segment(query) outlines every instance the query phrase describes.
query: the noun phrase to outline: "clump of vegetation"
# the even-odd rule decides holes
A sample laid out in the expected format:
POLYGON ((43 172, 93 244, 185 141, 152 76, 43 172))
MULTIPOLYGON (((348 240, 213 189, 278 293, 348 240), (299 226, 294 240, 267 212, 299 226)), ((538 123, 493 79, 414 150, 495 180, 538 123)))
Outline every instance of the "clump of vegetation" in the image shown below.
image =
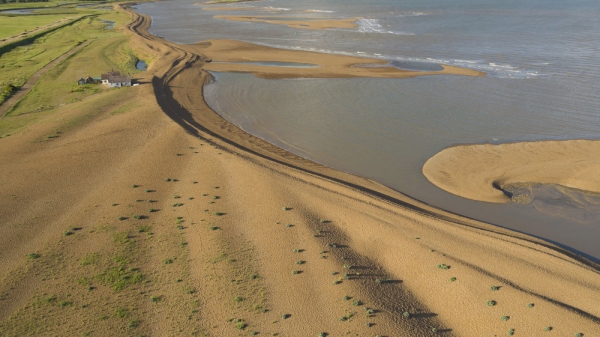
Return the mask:
POLYGON ((214 215, 217 216, 221 216, 225 215, 225 213, 217 212, 215 212, 214 215))
POLYGON ((501 288, 498 286, 492 286, 489 288, 493 291, 497 291, 501 288))
POLYGON ((455 277, 451 277, 450 280, 450 282, 454 282, 458 279, 455 277))
POLYGON ((27 255, 28 259, 36 259, 40 257, 41 257, 41 255, 37 253, 31 253, 27 255))
POLYGON ((488 300, 487 303, 488 306, 494 306, 498 303, 494 300, 488 300))
POLYGON ((508 316, 501 316, 500 320, 501 319, 503 321, 507 321, 511 318, 508 316))
POLYGON ((361 300, 357 300, 353 301, 352 305, 356 306, 360 306, 364 304, 363 303, 361 300))
POLYGON ((514 335, 515 331, 514 329, 509 329, 507 334, 510 336, 514 335))
POLYGON ((301 273, 301 271, 299 270, 294 270, 293 269, 292 274, 296 275, 301 273))
POLYGON ((150 302, 156 303, 161 301, 162 300, 162 296, 151 296, 150 300, 152 301, 150 302))
POLYGON ((528 308, 532 308, 536 305, 533 303, 528 303, 527 306, 528 308))
POLYGON ((234 301, 239 303, 240 301, 241 303, 244 299, 244 298, 240 296, 236 296, 234 299, 234 301))
POLYGON ((0 104, 2 103, 12 96, 15 92, 19 90, 19 87, 16 86, 10 83, 6 85, 5 85, 0 92, 0 104))
POLYGON ((403 317, 408 319, 409 317, 410 319, 411 315, 410 313, 406 311, 407 312, 403 312, 403 317))
POLYGON ((163 264, 172 264, 173 262, 173 260, 169 258, 164 260, 163 259, 163 264))
POLYGON ((449 266, 445 264, 438 264, 437 267, 439 269, 446 270, 450 269, 450 266, 449 266))
POLYGON ((550 326, 546 326, 544 330, 547 331, 551 331, 554 329, 550 326))
POLYGON ((137 268, 128 268, 129 260, 123 256, 116 256, 113 260, 115 264, 107 269, 102 273, 95 277, 102 283, 111 287, 114 291, 119 291, 130 285, 139 283, 143 281, 144 277, 137 268))

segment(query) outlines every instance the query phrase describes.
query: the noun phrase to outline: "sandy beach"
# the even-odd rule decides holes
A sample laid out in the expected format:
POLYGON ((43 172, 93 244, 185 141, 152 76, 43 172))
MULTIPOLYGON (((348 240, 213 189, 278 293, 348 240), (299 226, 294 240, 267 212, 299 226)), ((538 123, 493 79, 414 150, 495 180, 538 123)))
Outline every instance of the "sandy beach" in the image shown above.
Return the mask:
MULTIPOLYGON (((147 71, 139 74, 140 86, 109 92, 128 112, 114 113, 116 106, 104 105, 95 96, 62 109, 57 116, 1 139, 0 226, 0 334, 11 336, 23 325, 41 322, 44 328, 26 330, 32 335, 83 335, 93 325, 92 336, 131 335, 132 328, 142 335, 246 336, 255 332, 260 336, 490 336, 513 335, 600 336, 600 265, 543 240, 442 211, 369 180, 325 167, 273 146, 227 122, 206 105, 201 88, 212 79, 209 71, 247 72, 263 78, 408 77, 443 74, 482 76, 481 72, 447 66, 441 72, 416 72, 387 67, 379 60, 269 48, 236 41, 214 40, 183 46, 149 34, 150 19, 123 5, 116 8, 131 15, 132 22, 122 32, 131 35, 130 48, 154 56, 147 71), (117 274, 126 281, 132 295, 122 295, 106 285, 111 276, 88 277, 86 271, 113 248, 119 253, 106 258, 106 263, 118 263, 117 274), (57 125, 93 107, 97 110, 95 117, 50 140, 41 142, 57 125), (139 329, 130 318, 118 324, 107 318, 121 314, 110 305, 123 306, 139 319, 139 329), (316 64, 314 68, 267 67, 243 62, 286 62, 316 64), (352 65, 380 63, 382 67, 356 67, 352 65), (46 307, 57 309, 40 316, 39 310, 46 307)), ((443 172, 442 184, 454 185, 469 174, 452 165, 455 153, 431 163, 426 172, 443 172)), ((504 203, 502 195, 475 182, 472 197, 504 203)), ((530 179, 535 174, 524 170, 502 182, 530 179)), ((489 149, 477 149, 475 156, 461 155, 461 160, 476 160, 489 149)), ((593 165, 580 165, 582 180, 590 176, 593 165)), ((563 184, 559 169, 546 180, 563 184)), ((494 173, 477 176, 485 182, 497 181, 494 173)), ((523 159, 518 157, 506 163, 505 172, 523 159)), ((533 173, 540 158, 530 158, 533 173)), ((579 144, 583 155, 590 144, 579 144)))

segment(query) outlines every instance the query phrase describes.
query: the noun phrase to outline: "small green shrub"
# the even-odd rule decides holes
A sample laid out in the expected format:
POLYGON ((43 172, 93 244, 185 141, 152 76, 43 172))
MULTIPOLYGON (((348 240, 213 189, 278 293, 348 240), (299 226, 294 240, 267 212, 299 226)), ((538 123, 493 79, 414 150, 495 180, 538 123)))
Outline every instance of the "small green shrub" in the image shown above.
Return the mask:
POLYGON ((31 253, 27 255, 28 259, 36 259, 40 257, 41 257, 41 255, 36 253, 31 253))
POLYGON ((403 312, 403 317, 408 319, 409 318, 411 317, 411 314, 408 312, 403 312))
POLYGON ((501 288, 498 286, 492 286, 489 288, 493 291, 497 291, 501 288))
POLYGON ((509 329, 507 334, 510 336, 514 335, 515 331, 514 329, 509 329))
POLYGON ((451 279, 450 277, 450 282, 454 282, 458 279, 456 277, 452 277, 451 279))
POLYGON ((450 266, 449 266, 445 264, 438 264, 437 267, 439 269, 446 270, 450 269, 450 266))
POLYGON ((550 326, 546 326, 544 330, 547 331, 551 331, 554 329, 550 326))
POLYGON ((240 296, 236 296, 234 299, 234 301, 238 303, 243 301, 244 299, 244 298, 240 296))
POLYGON ((488 300, 487 303, 488 306, 494 306, 498 303, 494 300, 488 300))
POLYGON ((501 316, 500 320, 501 319, 503 321, 507 321, 511 318, 508 316, 501 316))
POLYGON ((536 305, 533 303, 528 303, 527 306, 528 308, 532 308, 536 305))

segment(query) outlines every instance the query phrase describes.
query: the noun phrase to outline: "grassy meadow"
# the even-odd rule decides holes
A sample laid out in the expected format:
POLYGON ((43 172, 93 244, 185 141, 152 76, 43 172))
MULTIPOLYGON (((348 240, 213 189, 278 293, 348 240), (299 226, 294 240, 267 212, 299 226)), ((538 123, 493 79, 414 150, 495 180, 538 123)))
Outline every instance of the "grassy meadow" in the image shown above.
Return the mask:
MULTIPOLYGON (((45 73, 30 92, 15 105, 0 121, 0 137, 12 133, 31 122, 45 116, 51 115, 56 107, 80 101, 91 95, 102 94, 110 90, 99 85, 77 85, 77 80, 81 77, 99 77, 101 73, 113 70, 132 75, 139 72, 135 67, 138 58, 128 44, 129 37, 118 31, 118 26, 128 22, 129 18, 126 14, 108 10, 78 9, 76 17, 82 17, 73 23, 39 37, 29 44, 18 46, 0 55, 0 87, 5 88, 10 85, 20 87, 36 72, 55 59, 86 41, 89 42, 86 46, 45 73), (115 22, 115 29, 107 29, 106 21, 115 22)), ((72 14, 53 15, 22 15, 18 17, 32 27, 37 27, 66 18, 73 18, 72 14)), ((12 28, 11 23, 14 17, 0 16, 0 36, 10 35, 12 28)), ((8 97, 0 97, 1 104, 8 97)))

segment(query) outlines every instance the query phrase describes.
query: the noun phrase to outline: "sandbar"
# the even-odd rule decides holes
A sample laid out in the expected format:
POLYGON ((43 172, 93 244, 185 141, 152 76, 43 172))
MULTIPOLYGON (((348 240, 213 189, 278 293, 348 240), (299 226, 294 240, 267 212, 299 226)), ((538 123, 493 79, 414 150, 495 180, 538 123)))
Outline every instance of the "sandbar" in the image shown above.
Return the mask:
POLYGON ((389 63, 385 60, 346 55, 322 53, 310 51, 281 49, 268 47, 235 40, 210 40, 194 46, 195 49, 213 61, 203 65, 203 70, 219 72, 238 72, 251 73, 258 77, 272 79, 295 78, 344 78, 359 77, 382 78, 407 78, 419 76, 440 75, 485 76, 485 73, 469 69, 446 65, 442 65, 444 69, 440 71, 412 71, 400 69, 392 66, 385 66, 389 63), (305 68, 293 67, 275 67, 255 65, 249 62, 284 62, 308 64, 314 64, 318 67, 305 68), (379 65, 371 68, 367 65, 379 65))
POLYGON ((217 15, 213 18, 245 22, 259 22, 280 25, 284 25, 295 28, 304 29, 322 30, 336 28, 343 28, 347 29, 354 28, 358 25, 355 22, 360 18, 330 19, 316 19, 292 17, 272 16, 248 16, 226 15, 217 15))
POLYGON ((510 196, 502 190, 505 186, 517 184, 554 184, 589 192, 600 192, 600 142, 593 140, 567 140, 561 141, 520 142, 495 145, 491 144, 481 144, 454 146, 443 150, 432 157, 423 165, 423 174, 435 185, 451 193, 468 199, 498 203, 512 202, 510 196))

